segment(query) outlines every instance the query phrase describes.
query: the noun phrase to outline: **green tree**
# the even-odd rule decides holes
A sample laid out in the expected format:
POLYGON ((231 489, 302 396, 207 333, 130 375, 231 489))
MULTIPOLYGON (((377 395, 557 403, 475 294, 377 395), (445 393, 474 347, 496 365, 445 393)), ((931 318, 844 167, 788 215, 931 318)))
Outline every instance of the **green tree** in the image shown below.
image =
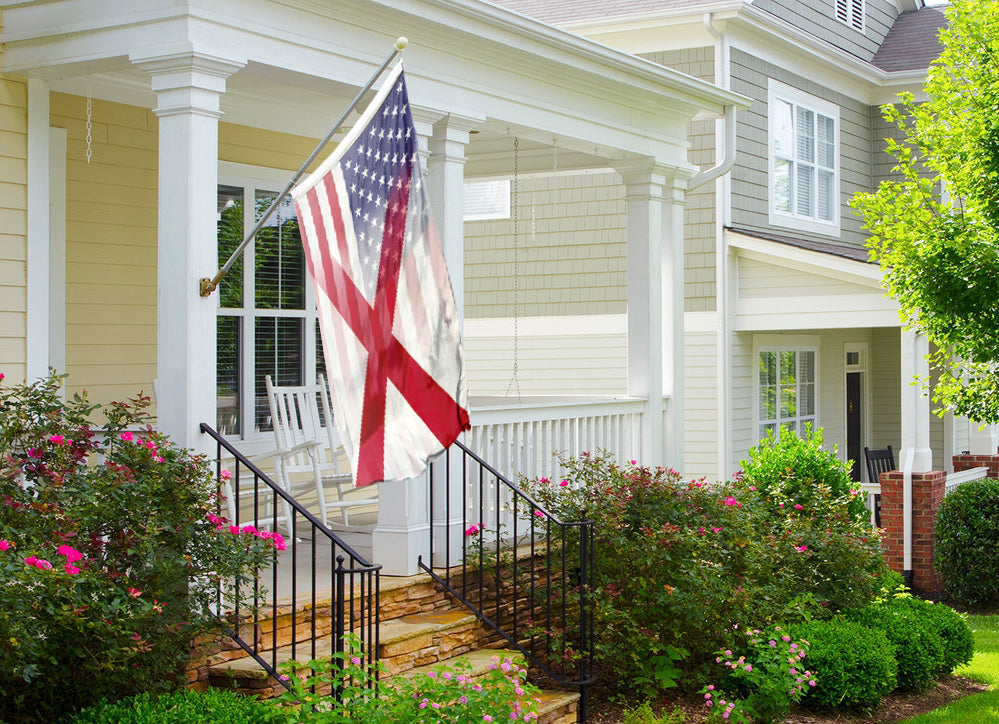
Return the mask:
POLYGON ((937 406, 985 422, 999 422, 999 214, 999 4, 988 0, 956 0, 946 11, 949 24, 941 31, 942 53, 929 69, 925 101, 916 101, 911 93, 900 94, 900 103, 882 107, 885 118, 901 130, 902 140, 887 139, 887 149, 896 159, 898 180, 883 181, 874 193, 857 195, 853 201, 872 235, 868 245, 884 271, 888 292, 898 301, 909 325, 921 331, 931 341, 930 365, 941 373, 932 393, 937 406))

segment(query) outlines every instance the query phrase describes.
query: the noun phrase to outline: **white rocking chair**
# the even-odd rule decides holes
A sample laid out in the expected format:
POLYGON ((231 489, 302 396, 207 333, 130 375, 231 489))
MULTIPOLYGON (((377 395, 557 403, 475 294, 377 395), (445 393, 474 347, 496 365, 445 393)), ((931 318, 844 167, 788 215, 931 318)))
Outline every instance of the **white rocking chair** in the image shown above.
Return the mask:
MULTIPOLYGON (((351 473, 341 468, 339 460, 341 445, 334 423, 325 379, 320 375, 315 385, 293 386, 274 386, 269 375, 265 380, 272 425, 277 445, 274 462, 276 480, 288 493, 295 495, 295 488, 307 485, 315 492, 315 505, 309 505, 310 501, 302 501, 306 506, 318 512, 318 517, 327 526, 331 525, 329 510, 339 511, 339 521, 334 521, 333 525, 354 528, 350 520, 350 508, 370 507, 378 502, 370 496, 373 491, 367 491, 367 497, 357 498, 346 494, 353 490, 351 473), (335 493, 336 499, 328 499, 329 492, 335 493)), ((291 511, 287 509, 286 513, 289 521, 291 511)))

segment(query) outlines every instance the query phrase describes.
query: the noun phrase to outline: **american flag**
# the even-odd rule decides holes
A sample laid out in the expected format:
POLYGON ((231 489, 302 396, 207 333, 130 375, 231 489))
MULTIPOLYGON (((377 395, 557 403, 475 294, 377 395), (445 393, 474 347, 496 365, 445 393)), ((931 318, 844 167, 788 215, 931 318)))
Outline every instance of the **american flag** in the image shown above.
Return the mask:
POLYGON ((320 168, 293 191, 309 272, 313 278, 336 422, 353 469, 355 486, 414 477, 425 469, 429 459, 450 445, 469 424, 462 346, 452 288, 436 229, 430 213, 401 63, 395 67, 355 126, 320 168))

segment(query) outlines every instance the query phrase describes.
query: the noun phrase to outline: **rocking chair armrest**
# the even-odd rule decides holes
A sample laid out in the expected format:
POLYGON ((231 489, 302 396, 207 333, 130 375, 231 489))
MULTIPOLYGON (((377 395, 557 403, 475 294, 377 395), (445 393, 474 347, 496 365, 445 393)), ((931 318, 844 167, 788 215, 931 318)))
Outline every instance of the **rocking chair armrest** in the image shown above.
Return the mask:
POLYGON ((322 447, 323 443, 315 440, 309 440, 298 444, 286 450, 275 450, 271 455, 275 457, 281 457, 283 460, 299 454, 303 452, 312 452, 316 449, 322 447))

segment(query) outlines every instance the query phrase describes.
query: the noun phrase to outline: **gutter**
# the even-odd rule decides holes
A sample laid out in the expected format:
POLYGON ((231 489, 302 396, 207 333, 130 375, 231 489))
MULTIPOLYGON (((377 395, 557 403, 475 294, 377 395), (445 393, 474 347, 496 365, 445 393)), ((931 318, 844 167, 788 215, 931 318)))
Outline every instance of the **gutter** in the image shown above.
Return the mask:
MULTIPOLYGON (((736 154, 736 104, 726 104, 722 123, 724 129, 722 135, 724 139, 721 157, 713 167, 701 171, 689 180, 687 186, 688 192, 720 177, 728 172, 734 165, 736 154)), ((728 90, 728 48, 721 34, 715 26, 712 12, 704 12, 703 23, 707 31, 715 40, 716 54, 715 52, 716 80, 723 90, 728 90)))

